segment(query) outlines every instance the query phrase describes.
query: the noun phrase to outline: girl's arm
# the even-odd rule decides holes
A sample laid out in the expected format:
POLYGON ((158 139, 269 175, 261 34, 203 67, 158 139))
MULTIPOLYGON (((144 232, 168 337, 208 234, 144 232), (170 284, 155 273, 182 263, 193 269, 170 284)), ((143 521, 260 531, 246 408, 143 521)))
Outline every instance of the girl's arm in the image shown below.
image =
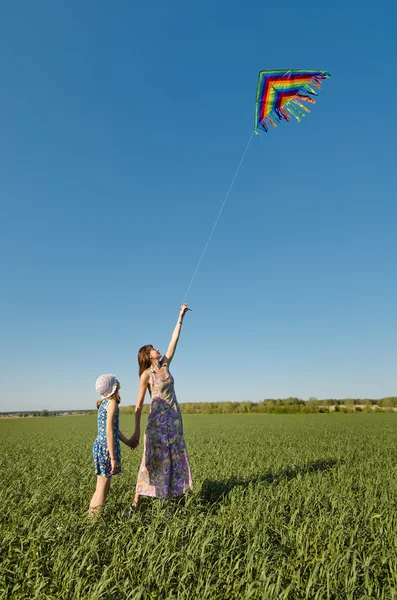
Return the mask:
POLYGON ((182 304, 179 313, 178 320, 174 329, 170 343, 166 353, 162 359, 161 364, 167 363, 168 365, 170 364, 175 352, 180 335, 182 325, 185 314, 188 310, 187 304, 182 304))
POLYGON ((124 444, 129 445, 130 445, 130 443, 127 437, 120 431, 119 432, 118 437, 124 444))
POLYGON ((144 371, 140 378, 140 383, 138 392, 138 396, 135 409, 135 430, 130 440, 131 448, 135 448, 139 444, 140 436, 140 428, 141 414, 144 401, 150 378, 149 371, 144 371))
POLYGON ((107 446, 109 450, 111 461, 111 473, 112 475, 117 473, 120 467, 120 466, 116 459, 115 445, 114 434, 114 424, 117 406, 116 401, 112 400, 108 402, 107 410, 106 433, 107 446))

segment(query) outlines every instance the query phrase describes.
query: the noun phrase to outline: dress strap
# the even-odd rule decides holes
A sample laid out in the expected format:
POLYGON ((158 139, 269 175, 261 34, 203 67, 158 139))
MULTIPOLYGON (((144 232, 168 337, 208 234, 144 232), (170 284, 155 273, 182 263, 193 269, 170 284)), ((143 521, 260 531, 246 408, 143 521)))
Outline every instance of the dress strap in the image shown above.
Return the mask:
POLYGON ((150 376, 150 384, 152 389, 152 391, 155 385, 155 373, 154 369, 150 368, 149 370, 150 376))

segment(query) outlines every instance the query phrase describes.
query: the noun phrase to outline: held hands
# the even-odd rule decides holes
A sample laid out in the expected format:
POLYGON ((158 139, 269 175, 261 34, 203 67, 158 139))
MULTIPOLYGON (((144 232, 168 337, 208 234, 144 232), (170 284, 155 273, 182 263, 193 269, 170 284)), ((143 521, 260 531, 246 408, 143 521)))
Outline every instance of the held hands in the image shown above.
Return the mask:
POLYGON ((136 448, 139 444, 140 438, 140 433, 138 432, 134 432, 129 441, 129 445, 131 449, 132 450, 136 448))

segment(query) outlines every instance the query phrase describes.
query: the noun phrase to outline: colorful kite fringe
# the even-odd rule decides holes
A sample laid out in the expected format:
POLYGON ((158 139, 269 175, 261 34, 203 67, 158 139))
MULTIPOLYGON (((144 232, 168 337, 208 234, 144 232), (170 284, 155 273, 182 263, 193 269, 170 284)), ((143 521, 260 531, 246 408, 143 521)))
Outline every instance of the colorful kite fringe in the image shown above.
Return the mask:
POLYGON ((302 70, 273 70, 271 71, 260 71, 258 81, 256 99, 255 122, 255 134, 260 130, 267 132, 269 124, 276 128, 276 121, 289 121, 293 116, 299 121, 311 110, 302 102, 314 104, 315 100, 311 96, 317 96, 316 89, 320 88, 323 80, 331 76, 326 71, 302 70))

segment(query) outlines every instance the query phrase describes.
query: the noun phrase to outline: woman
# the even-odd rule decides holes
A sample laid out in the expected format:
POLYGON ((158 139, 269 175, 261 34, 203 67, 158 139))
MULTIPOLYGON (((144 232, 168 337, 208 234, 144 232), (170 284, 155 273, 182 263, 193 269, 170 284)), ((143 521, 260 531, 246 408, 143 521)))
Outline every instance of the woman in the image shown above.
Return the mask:
POLYGON ((146 496, 160 498, 168 498, 181 496, 193 488, 185 441, 184 439, 181 413, 174 390, 174 380, 169 371, 169 366, 174 355, 179 338, 184 317, 188 309, 187 304, 182 304, 177 322, 166 354, 162 357, 160 352, 151 345, 144 346, 139 350, 138 357, 140 383, 135 411, 135 430, 130 441, 131 447, 135 448, 139 443, 141 414, 147 389, 151 397, 151 408, 144 436, 144 450, 137 481, 135 498, 131 508, 136 508, 139 502, 140 496, 146 496))

